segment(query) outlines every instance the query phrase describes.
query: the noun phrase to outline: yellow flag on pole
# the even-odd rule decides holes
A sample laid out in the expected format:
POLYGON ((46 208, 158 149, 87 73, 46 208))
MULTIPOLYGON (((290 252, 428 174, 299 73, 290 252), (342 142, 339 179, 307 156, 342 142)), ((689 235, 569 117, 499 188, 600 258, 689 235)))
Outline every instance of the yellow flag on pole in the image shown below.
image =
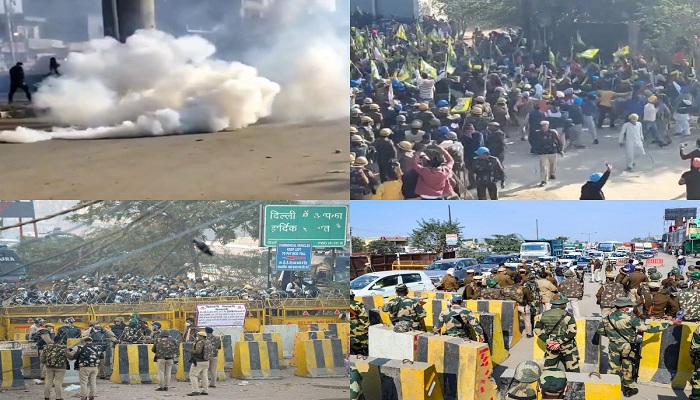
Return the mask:
POLYGON ((403 41, 408 41, 408 39, 403 25, 401 24, 398 29, 395 36, 400 39, 405 40, 403 41))
POLYGON ((430 32, 429 37, 429 39, 434 42, 439 42, 442 40, 437 30, 437 28, 435 28, 430 32))
POLYGON ((470 110, 472 101, 471 97, 467 98, 460 98, 454 108, 452 108, 451 112, 454 113, 461 114, 466 113, 470 110))
POLYGON ((379 73, 378 69, 374 60, 373 59, 370 63, 371 69, 371 74, 374 80, 380 80, 382 79, 380 74, 379 73))
POLYGON ((592 48, 578 54, 579 57, 582 58, 587 59, 591 59, 595 58, 598 54, 600 49, 596 48, 592 48))
POLYGON ((421 71, 427 73, 429 77, 435 79, 437 76, 437 70, 429 64, 422 59, 421 60, 421 71))
POLYGON ((630 54, 630 49, 629 45, 627 45, 617 50, 613 55, 616 58, 620 58, 626 56, 630 54))

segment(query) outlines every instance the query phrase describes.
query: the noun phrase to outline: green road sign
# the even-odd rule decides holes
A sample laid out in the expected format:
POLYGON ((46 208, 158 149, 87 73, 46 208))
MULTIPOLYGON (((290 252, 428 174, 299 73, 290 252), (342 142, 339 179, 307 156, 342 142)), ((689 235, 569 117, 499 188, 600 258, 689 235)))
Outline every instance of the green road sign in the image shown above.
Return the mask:
POLYGON ((348 206, 291 205, 269 205, 264 207, 262 234, 262 247, 275 247, 278 242, 310 242, 313 247, 344 247, 347 241, 348 206))

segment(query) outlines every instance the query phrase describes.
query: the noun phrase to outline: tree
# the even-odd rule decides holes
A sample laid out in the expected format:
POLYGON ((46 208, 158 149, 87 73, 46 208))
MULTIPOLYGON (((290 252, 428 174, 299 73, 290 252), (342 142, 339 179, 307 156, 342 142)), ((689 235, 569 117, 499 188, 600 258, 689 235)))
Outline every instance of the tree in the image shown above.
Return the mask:
POLYGON ((446 242, 446 234, 458 234, 458 244, 460 244, 464 239, 461 233, 463 229, 462 225, 458 221, 448 222, 435 219, 427 220, 422 220, 418 222, 418 228, 414 229, 411 234, 411 245, 426 252, 434 252, 441 253, 450 249, 446 242))
POLYGON ((494 237, 485 239, 487 243, 494 253, 501 254, 516 253, 520 251, 520 246, 523 242, 522 238, 517 234, 509 234, 507 235, 492 235, 494 237))
POLYGON ((455 34, 459 37, 463 37, 468 30, 480 25, 487 28, 507 25, 511 26, 516 25, 518 7, 517 2, 510 0, 483 0, 479 1, 469 0, 432 0, 432 4, 434 11, 438 14, 447 16, 455 29, 455 34))
POLYGON ((560 236, 555 239, 555 240, 559 240, 565 242, 566 242, 571 238, 564 236, 560 236))
POLYGON ((366 250, 368 254, 384 255, 394 254, 400 251, 394 242, 383 240, 375 240, 368 243, 366 247, 366 250))
POLYGON ((351 239, 351 251, 354 253, 361 253, 366 251, 366 245, 365 241, 361 238, 360 237, 352 236, 351 239))

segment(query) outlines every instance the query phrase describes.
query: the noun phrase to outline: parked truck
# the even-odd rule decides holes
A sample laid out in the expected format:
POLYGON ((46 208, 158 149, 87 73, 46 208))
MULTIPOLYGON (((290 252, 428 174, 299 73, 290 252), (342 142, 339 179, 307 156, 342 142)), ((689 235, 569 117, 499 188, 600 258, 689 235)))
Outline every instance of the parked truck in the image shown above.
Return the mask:
POLYGON ((350 261, 350 279, 353 279, 364 274, 367 271, 379 272, 377 271, 390 271, 396 269, 408 269, 421 270, 440 258, 446 259, 456 257, 456 253, 452 251, 440 253, 408 253, 385 255, 373 255, 369 256, 365 254, 352 254, 350 261), (368 261, 371 265, 366 269, 368 261))
POLYGON ((535 261, 542 257, 559 257, 563 255, 564 247, 563 241, 559 240, 526 240, 521 244, 520 251, 520 258, 526 261, 535 261))

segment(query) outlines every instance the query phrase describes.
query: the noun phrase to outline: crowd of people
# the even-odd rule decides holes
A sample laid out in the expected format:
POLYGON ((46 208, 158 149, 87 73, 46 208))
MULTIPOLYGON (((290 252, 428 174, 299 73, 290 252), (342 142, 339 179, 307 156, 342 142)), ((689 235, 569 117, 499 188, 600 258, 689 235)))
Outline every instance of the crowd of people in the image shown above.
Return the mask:
MULTIPOLYGON (((690 120, 695 113, 700 86, 695 76, 689 44, 681 41, 674 59, 665 65, 629 54, 629 46, 607 62, 581 53, 558 57, 547 46, 526 46, 521 33, 511 30, 485 33, 476 28, 470 42, 455 38, 456 33, 447 22, 428 17, 416 22, 403 23, 355 13, 351 18, 351 121, 350 134, 351 156, 351 199, 381 199, 379 200, 470 198, 474 188, 478 199, 496 199, 507 178, 508 162, 505 155, 510 140, 528 141, 531 154, 540 157, 539 184, 543 187, 556 180, 560 157, 566 152, 582 152, 588 146, 602 146, 597 132, 606 124, 611 128, 620 127, 618 143, 624 150, 625 171, 633 171, 649 146, 668 147, 673 135, 690 136, 690 120)), ((692 159, 689 171, 678 184, 687 185, 688 199, 696 197, 700 183, 700 157, 685 155, 681 157, 692 159)), ((602 188, 610 174, 592 173, 582 189, 581 199, 605 199, 602 188)))
MULTIPOLYGON (((516 302, 525 335, 542 341, 545 348, 544 369, 556 368, 561 361, 567 372, 580 372, 576 335, 576 320, 582 318, 578 302, 583 299, 586 271, 574 262, 567 268, 558 263, 536 261, 532 264, 524 263, 517 268, 508 268, 502 263, 494 274, 485 279, 470 270, 462 283, 454 277, 454 271, 448 271, 437 287, 452 293, 449 307, 442 310, 433 329, 434 333, 464 338, 484 342, 483 331, 472 310, 464 306, 464 300, 511 300, 516 302)), ((700 322, 700 261, 688 266, 684 256, 679 255, 674 268, 664 278, 656 267, 644 265, 642 260, 631 258, 622 266, 606 258, 592 260, 588 267, 589 283, 601 283, 596 298, 601 317, 598 334, 609 338, 609 372, 621 376, 623 394, 628 397, 637 393, 634 365, 641 351, 625 338, 637 338, 637 331, 656 332, 685 321, 700 322), (661 320, 661 325, 648 325, 649 320, 661 320)), ((387 312, 396 332, 425 331, 426 312, 419 299, 409 297, 406 285, 401 284, 396 287, 396 297, 384 304, 382 311, 387 312)), ((368 338, 369 318, 363 303, 353 298, 351 302, 351 354, 368 355, 368 338)), ((700 399, 700 366, 696 363, 691 399, 700 399)), ((693 334, 692 353, 700 357, 700 327, 693 334)))

